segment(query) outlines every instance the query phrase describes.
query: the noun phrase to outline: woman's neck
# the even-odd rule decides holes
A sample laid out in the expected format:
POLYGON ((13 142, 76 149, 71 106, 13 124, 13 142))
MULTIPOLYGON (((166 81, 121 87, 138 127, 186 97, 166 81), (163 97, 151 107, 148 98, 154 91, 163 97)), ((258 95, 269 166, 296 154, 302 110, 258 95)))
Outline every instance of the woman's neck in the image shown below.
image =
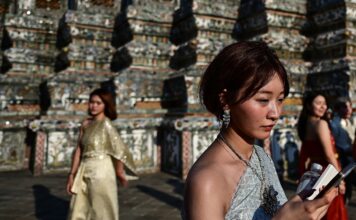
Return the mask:
POLYGON ((309 121, 316 122, 314 121, 319 121, 321 118, 317 116, 313 115, 310 115, 309 117, 309 121))
POLYGON ((234 149, 236 151, 241 155, 244 159, 249 160, 252 154, 253 148, 253 144, 255 140, 250 138, 245 138, 241 137, 238 133, 231 128, 230 127, 220 132, 224 137, 230 144, 234 149))
POLYGON ((93 121, 101 121, 105 119, 105 114, 101 114, 93 116, 93 121))

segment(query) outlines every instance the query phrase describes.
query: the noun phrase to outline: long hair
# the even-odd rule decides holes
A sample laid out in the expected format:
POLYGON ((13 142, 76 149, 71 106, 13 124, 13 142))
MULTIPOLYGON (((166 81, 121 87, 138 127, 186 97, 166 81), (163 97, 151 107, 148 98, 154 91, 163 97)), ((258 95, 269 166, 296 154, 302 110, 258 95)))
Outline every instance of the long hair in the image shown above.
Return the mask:
MULTIPOLYGON (((301 141, 303 141, 305 140, 307 124, 308 117, 312 115, 313 114, 312 103, 316 97, 320 95, 324 97, 326 97, 324 95, 320 93, 311 92, 306 94, 305 95, 303 99, 303 107, 299 117, 297 125, 297 129, 298 135, 301 141)), ((322 118, 320 119, 327 120, 327 117, 325 113, 324 116, 320 117, 322 118)))
MULTIPOLYGON (((100 98, 103 102, 105 106, 104 108, 104 112, 105 116, 106 116, 112 120, 115 120, 117 117, 116 107, 114 98, 112 94, 108 91, 102 88, 97 88, 99 89, 96 89, 90 93, 89 100, 94 96, 96 95, 100 97, 100 98)), ((90 112, 89 113, 90 115, 90 112)))

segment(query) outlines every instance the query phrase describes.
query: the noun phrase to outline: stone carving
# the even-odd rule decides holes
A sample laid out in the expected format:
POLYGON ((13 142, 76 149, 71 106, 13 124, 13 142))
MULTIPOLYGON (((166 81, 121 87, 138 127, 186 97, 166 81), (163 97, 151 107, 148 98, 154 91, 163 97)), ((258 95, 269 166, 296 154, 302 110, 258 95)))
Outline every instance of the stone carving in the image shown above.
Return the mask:
POLYGON ((213 1, 199 0, 194 0, 193 3, 192 8, 195 13, 200 14, 214 15, 218 17, 224 17, 224 18, 228 17, 233 19, 237 17, 238 15, 238 5, 240 1, 236 1, 226 0, 220 1, 217 3, 213 1))
POLYGON ((5 109, 7 105, 7 100, 5 94, 5 92, 4 91, 0 91, 0 111, 6 110, 5 109))
POLYGON ((174 0, 161 1, 159 0, 151 0, 149 1, 136 1, 132 4, 127 7, 127 14, 128 18, 159 22, 166 22, 171 23, 173 18, 171 14, 174 9, 174 0), (154 11, 156 13, 151 13, 154 11))
POLYGON ((71 164, 71 160, 70 159, 74 149, 75 149, 77 142, 76 143, 77 137, 73 136, 73 132, 49 132, 48 139, 47 154, 46 163, 49 169, 54 168, 62 168, 70 165, 71 164))
POLYGON ((265 0, 264 2, 266 6, 270 9, 277 10, 275 9, 280 9, 287 12, 291 13, 300 14, 305 14, 306 12, 306 8, 305 4, 310 2, 312 1, 303 1, 305 0, 299 1, 280 0, 265 0))
POLYGON ((32 9, 34 5, 35 1, 33 0, 29 0, 25 1, 27 0, 21 0, 23 1, 18 1, 18 8, 21 9, 26 9, 24 10, 28 9, 32 9))
POLYGON ((117 95, 117 103, 120 103, 118 107, 121 110, 127 109, 133 112, 133 109, 138 102, 139 101, 144 102, 145 97, 150 98, 158 99, 158 103, 161 100, 163 85, 162 77, 161 73, 157 72, 138 70, 124 70, 119 76, 115 77, 114 82, 118 91, 120 91, 117 95))
POLYGON ((123 140, 128 146, 133 155, 133 157, 138 168, 138 171, 155 171, 158 158, 157 157, 157 149, 156 145, 154 141, 157 134, 155 130, 143 129, 136 129, 131 132, 123 131, 120 133, 123 140))
POLYGON ((201 131, 196 131, 192 132, 192 148, 193 146, 191 158, 192 162, 196 161, 199 157, 210 145, 215 139, 217 136, 219 132, 219 130, 208 130, 203 132, 201 131))
POLYGON ((11 132, 10 130, 2 130, 0 133, 0 170, 8 170, 21 169, 25 158, 25 155, 24 148, 25 150, 24 141, 26 133, 23 129, 19 129, 15 132, 11 132))
POLYGON ((180 174, 182 165, 181 162, 181 154, 182 138, 180 132, 178 132, 174 130, 165 130, 163 136, 164 136, 163 145, 164 146, 162 158, 163 158, 162 163, 165 171, 178 175, 180 174))

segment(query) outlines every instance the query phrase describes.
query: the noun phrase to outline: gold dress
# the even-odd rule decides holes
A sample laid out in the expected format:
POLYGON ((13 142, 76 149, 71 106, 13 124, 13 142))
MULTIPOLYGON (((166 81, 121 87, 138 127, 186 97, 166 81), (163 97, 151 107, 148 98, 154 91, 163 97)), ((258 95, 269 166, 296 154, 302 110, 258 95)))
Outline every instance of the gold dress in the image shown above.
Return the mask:
POLYGON ((82 151, 82 156, 79 168, 76 174, 72 188, 73 195, 71 201, 68 219, 82 220, 119 220, 119 214, 117 184, 115 169, 113 163, 114 158, 123 162, 131 172, 135 173, 135 167, 132 156, 128 148, 122 141, 116 129, 107 117, 103 120, 99 121, 94 121, 84 128, 81 141, 82 151))

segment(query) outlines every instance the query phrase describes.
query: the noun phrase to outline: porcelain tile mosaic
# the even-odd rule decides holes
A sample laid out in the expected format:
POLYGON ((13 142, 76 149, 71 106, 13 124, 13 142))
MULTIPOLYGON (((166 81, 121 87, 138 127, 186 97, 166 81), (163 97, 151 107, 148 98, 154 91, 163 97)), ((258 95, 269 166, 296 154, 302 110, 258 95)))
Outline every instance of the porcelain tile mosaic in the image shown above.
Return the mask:
POLYGON ((180 1, 174 0, 149 0, 141 1, 119 0, 22 0, 14 1, 0 0, 0 68, 0 170, 20 169, 29 166, 28 161, 37 158, 30 168, 35 175, 69 167, 70 153, 75 146, 75 140, 80 122, 86 117, 89 92, 102 85, 115 93, 119 117, 114 123, 133 153, 140 172, 156 172, 162 166, 165 171, 184 177, 191 165, 204 149, 205 145, 214 138, 220 126, 216 119, 209 115, 200 104, 198 97, 199 80, 207 65, 222 48, 238 40, 264 40, 275 50, 285 66, 289 75, 291 90, 290 95, 286 100, 282 115, 272 137, 276 146, 292 146, 291 142, 299 146, 295 131, 295 125, 301 106, 301 98, 304 92, 314 90, 323 91, 331 100, 340 95, 356 96, 355 58, 356 52, 355 40, 356 32, 356 2, 335 0, 297 0, 293 1, 281 0, 234 1, 230 0, 213 1, 209 0, 180 1))

